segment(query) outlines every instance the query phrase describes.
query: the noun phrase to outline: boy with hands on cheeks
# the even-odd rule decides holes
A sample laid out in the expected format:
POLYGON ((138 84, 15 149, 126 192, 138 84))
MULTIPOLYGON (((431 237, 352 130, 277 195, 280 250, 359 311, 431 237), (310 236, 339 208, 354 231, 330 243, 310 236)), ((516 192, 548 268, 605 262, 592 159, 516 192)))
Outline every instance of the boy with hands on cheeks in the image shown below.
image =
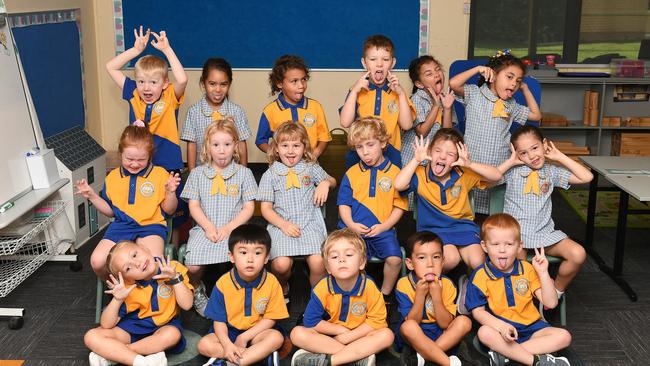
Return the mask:
POLYGON ((567 347, 571 341, 571 334, 565 329, 552 327, 542 319, 540 314, 533 302, 533 297, 537 298, 543 305, 553 309, 558 303, 553 281, 548 272, 548 261, 544 254, 544 247, 536 248, 532 264, 518 259, 517 254, 521 248, 520 227, 517 221, 509 214, 497 214, 486 218, 481 230, 481 246, 487 254, 488 258, 485 263, 474 271, 467 289, 466 307, 471 310, 473 318, 482 325, 478 332, 479 340, 491 350, 489 353, 491 365, 504 365, 511 360, 527 365, 543 366, 552 365, 570 365, 565 357, 555 357, 549 354, 567 347))

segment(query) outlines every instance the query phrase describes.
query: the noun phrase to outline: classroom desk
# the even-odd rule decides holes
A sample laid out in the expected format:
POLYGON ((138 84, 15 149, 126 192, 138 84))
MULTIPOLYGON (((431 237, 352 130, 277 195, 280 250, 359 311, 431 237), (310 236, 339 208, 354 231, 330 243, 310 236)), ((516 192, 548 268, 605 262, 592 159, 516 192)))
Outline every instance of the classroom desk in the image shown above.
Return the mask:
MULTIPOLYGON (((595 177, 590 184, 586 230, 585 249, 596 262, 601 270, 616 282, 632 301, 637 301, 637 295, 622 276, 627 219, 628 214, 650 213, 650 210, 628 210, 629 195, 644 203, 650 201, 650 157, 626 157, 604 156, 583 156, 579 158, 588 166, 591 167, 595 177), (613 267, 608 266, 594 248, 593 243, 595 212, 598 187, 598 181, 600 174, 615 186, 614 190, 620 191, 615 248, 613 267)), ((613 190, 600 188, 600 190, 613 190)))

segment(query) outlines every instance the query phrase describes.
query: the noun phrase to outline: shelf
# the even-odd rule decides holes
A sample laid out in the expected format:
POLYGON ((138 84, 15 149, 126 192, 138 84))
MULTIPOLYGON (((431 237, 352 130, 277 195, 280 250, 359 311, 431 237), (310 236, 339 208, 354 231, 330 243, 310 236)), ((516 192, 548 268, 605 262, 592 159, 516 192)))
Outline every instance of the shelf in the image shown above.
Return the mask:
POLYGON ((548 126, 540 125, 541 128, 547 130, 596 130, 600 127, 598 126, 591 126, 583 125, 582 121, 578 121, 569 121, 569 122, 568 126, 548 126))
POLYGON ((13 254, 20 250, 23 246, 31 241, 48 226, 55 220, 57 216, 63 212, 65 205, 65 201, 51 201, 40 208, 50 211, 41 216, 32 216, 22 222, 18 222, 18 225, 8 227, 0 231, 0 256, 5 256, 13 254))
POLYGON ((650 84, 650 78, 634 78, 604 77, 579 77, 541 76, 539 77, 534 77, 542 84, 585 84, 590 85, 599 84, 597 85, 605 84, 609 85, 618 84, 650 84))
POLYGON ((637 127, 631 126, 627 126, 629 127, 623 126, 602 126, 601 128, 604 130, 650 130, 650 127, 646 126, 635 126, 637 127))

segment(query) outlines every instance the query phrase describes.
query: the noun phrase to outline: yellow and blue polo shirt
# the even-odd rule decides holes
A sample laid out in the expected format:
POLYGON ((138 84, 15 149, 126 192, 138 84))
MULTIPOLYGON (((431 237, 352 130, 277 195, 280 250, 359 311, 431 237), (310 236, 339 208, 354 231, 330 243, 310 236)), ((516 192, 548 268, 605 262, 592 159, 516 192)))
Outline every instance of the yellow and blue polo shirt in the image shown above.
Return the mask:
POLYGON ((444 185, 434 176, 429 162, 426 166, 418 166, 411 180, 409 190, 417 193, 418 197, 417 202, 418 214, 417 231, 429 231, 434 232, 442 238, 444 243, 459 245, 475 244, 480 242, 478 226, 473 222, 474 217, 469 198, 469 193, 474 187, 485 188, 486 186, 480 175, 467 168, 455 167, 451 169, 449 178, 444 185), (460 233, 466 233, 459 237, 460 233))
MULTIPOLYGON (((162 279, 156 280, 152 279, 150 280, 142 280, 136 282, 137 286, 131 291, 120 307, 118 313, 119 319, 118 326, 126 331, 130 334, 148 334, 152 333, 161 327, 171 322, 182 330, 178 316, 180 312, 177 305, 175 292, 173 287, 164 283, 168 279, 162 279)), ((183 276, 183 284, 193 291, 193 286, 189 283, 189 278, 186 267, 176 261, 171 261, 172 266, 175 266, 177 272, 183 276)), ((162 263, 162 258, 155 257, 156 262, 162 263)))
POLYGON ((540 280, 532 265, 526 261, 515 260, 513 270, 509 273, 503 273, 493 266, 488 259, 485 263, 474 270, 468 285, 465 304, 469 310, 485 305, 486 310, 498 318, 520 328, 530 325, 541 319, 541 316, 533 302, 534 292, 541 288, 540 280))
POLYGON ((255 143, 258 145, 268 143, 279 126, 286 121, 296 121, 304 126, 307 131, 312 150, 317 146, 318 142, 322 141, 327 142, 332 140, 329 130, 324 111, 320 103, 313 99, 304 97, 298 104, 294 105, 286 101, 281 92, 276 99, 265 107, 261 116, 255 143))
POLYGON ((155 150, 153 158, 153 163, 164 168, 169 171, 183 168, 183 164, 177 123, 178 117, 178 110, 184 99, 184 96, 178 99, 176 98, 173 84, 170 83, 168 87, 164 89, 159 100, 149 105, 141 99, 138 93, 135 81, 127 77, 123 87, 123 99, 129 102, 130 110, 129 120, 131 124, 138 119, 143 121, 153 135, 154 139, 155 150))
MULTIPOLYGON (((417 278, 413 270, 407 275, 398 280, 395 290, 395 296, 398 302, 398 308, 401 317, 400 322, 403 322, 413 306, 416 290, 417 278)), ((447 276, 442 276, 442 298, 445 308, 455 317, 457 308, 455 302, 457 294, 457 289, 451 280, 447 276)), ((436 324, 436 318, 431 297, 427 295, 424 306, 421 324, 423 328, 425 325, 436 324)))
MULTIPOLYGON (((370 167, 361 161, 348 169, 343 178, 338 192, 337 205, 343 205, 350 206, 354 222, 361 223, 368 227, 385 222, 395 207, 406 210, 408 206, 407 198, 402 196, 394 187, 394 179, 401 170, 386 157, 378 167, 370 167)), ((394 229, 381 233, 378 237, 389 235, 394 236, 394 229)), ((343 221, 339 220, 338 228, 346 227, 343 221)))
MULTIPOLYGON (((386 150, 386 154, 391 161, 399 167, 402 168, 401 149, 401 128, 398 123, 399 109, 398 94, 389 88, 388 82, 385 82, 383 86, 378 86, 369 82, 369 90, 363 89, 357 94, 356 115, 358 117, 374 116, 384 121, 387 131, 390 136, 386 150)), ((349 167, 359 159, 355 150, 349 154, 356 157, 347 157, 349 167)), ((407 98, 412 119, 415 120, 416 116, 416 111, 410 98, 407 98)))
POLYGON ((170 174, 164 169, 150 163, 137 174, 132 174, 122 167, 117 168, 110 172, 105 179, 104 186, 99 195, 108 203, 114 213, 115 221, 108 227, 107 238, 114 241, 135 239, 129 237, 111 238, 109 233, 121 233, 125 234, 131 231, 150 231, 165 238, 166 232, 166 218, 161 206, 165 198, 165 186, 170 174))
POLYGON ((240 331, 245 331, 252 327, 261 319, 268 319, 277 320, 289 317, 280 284, 274 275, 263 270, 255 280, 247 282, 240 277, 235 268, 219 278, 211 294, 205 313, 206 317, 214 321, 226 323, 229 329, 235 328, 240 331))
POLYGON ((366 274, 360 273, 354 286, 350 291, 345 291, 339 287, 334 276, 328 275, 322 279, 313 287, 310 299, 305 309, 303 325, 309 328, 315 327, 322 320, 344 326, 349 329, 354 329, 365 323, 374 329, 387 328, 386 315, 386 308, 383 296, 373 281, 366 274))

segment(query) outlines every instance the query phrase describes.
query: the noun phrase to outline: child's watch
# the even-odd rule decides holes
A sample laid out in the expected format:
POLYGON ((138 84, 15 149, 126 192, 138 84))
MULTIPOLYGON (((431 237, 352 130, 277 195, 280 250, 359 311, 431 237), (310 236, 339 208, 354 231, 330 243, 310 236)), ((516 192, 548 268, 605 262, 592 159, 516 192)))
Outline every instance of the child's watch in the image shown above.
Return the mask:
POLYGON ((182 274, 179 273, 178 272, 176 277, 164 282, 167 285, 173 286, 174 285, 183 282, 184 278, 183 278, 182 274))

